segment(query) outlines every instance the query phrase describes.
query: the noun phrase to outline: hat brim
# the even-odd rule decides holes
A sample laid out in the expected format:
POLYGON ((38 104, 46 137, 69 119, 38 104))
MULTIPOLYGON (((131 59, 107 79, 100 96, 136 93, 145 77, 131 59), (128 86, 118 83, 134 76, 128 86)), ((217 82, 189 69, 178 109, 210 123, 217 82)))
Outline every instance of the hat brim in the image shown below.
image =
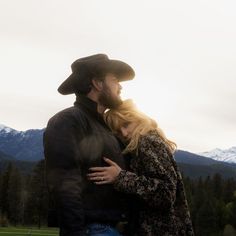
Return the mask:
POLYGON ((62 95, 66 95, 75 93, 75 81, 77 76, 73 73, 58 87, 58 92, 62 94, 62 95))
MULTIPOLYGON (((109 64, 110 72, 113 73, 117 76, 117 77, 120 82, 130 80, 134 79, 135 73, 132 67, 126 63, 122 61, 118 60, 110 60, 110 66, 109 64)), ((109 69, 108 70, 109 72, 109 69)))
MULTIPOLYGON (((119 82, 121 82, 131 80, 134 78, 135 74, 135 73, 132 67, 126 63, 122 61, 118 60, 109 60, 105 62, 104 62, 107 69, 106 70, 107 73, 111 73, 117 76, 119 82)), ((59 86, 58 91, 60 93, 64 95, 72 94, 78 92, 78 87, 77 83, 79 79, 80 75, 80 74, 78 71, 77 73, 73 73, 59 86)))

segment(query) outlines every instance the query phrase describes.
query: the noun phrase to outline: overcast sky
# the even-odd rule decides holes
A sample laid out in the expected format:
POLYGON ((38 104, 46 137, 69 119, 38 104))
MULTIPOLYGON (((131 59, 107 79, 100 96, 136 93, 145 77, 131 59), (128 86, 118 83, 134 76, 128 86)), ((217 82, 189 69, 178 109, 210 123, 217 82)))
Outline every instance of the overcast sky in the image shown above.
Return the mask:
POLYGON ((18 130, 24 130, 45 127, 49 118, 57 112, 73 104, 74 95, 62 96, 57 92, 57 88, 71 73, 70 65, 75 59, 97 53, 106 53, 110 58, 123 60, 133 66, 136 72, 135 80, 123 83, 122 98, 133 98, 138 107, 156 120, 169 138, 177 143, 178 148, 194 152, 206 151, 216 148, 228 148, 236 145, 236 14, 236 1, 198 0, 177 0, 154 1, 144 0, 137 1, 127 0, 14 0, 0 0, 0 123, 18 130))

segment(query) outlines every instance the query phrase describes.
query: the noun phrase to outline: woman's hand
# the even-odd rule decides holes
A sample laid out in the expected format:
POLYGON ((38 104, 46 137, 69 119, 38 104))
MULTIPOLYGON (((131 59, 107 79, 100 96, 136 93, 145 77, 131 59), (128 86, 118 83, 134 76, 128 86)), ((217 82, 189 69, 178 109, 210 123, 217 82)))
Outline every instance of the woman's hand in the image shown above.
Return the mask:
POLYGON ((94 173, 87 174, 88 179, 92 181, 94 181, 95 184, 99 185, 104 184, 108 184, 113 183, 119 174, 121 170, 121 168, 114 162, 109 159, 104 157, 104 161, 110 165, 109 167, 93 167, 89 169, 89 170, 94 173))

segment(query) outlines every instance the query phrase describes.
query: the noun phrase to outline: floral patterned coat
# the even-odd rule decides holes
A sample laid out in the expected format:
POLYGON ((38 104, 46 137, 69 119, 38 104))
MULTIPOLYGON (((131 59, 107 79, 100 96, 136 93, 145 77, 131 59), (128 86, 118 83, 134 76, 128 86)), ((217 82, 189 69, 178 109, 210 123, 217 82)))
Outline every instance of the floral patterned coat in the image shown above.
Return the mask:
POLYGON ((150 131, 147 135, 141 136, 138 145, 138 155, 132 158, 130 165, 131 172, 126 170, 121 171, 113 186, 118 190, 127 193, 136 198, 134 207, 137 213, 137 220, 134 226, 135 231, 130 235, 145 236, 193 236, 194 234, 191 221, 185 194, 183 182, 180 172, 174 159, 172 154, 169 150, 156 131, 150 131))

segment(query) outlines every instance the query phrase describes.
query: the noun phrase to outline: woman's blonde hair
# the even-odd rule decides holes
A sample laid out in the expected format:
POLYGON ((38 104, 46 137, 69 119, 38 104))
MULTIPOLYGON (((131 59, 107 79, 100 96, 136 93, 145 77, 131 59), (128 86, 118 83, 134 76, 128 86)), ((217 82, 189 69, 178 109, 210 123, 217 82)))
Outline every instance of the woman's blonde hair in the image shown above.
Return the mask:
POLYGON ((126 124, 135 122, 137 125, 132 133, 131 139, 123 152, 125 153, 135 151, 139 150, 137 148, 140 136, 143 135, 147 134, 148 132, 152 130, 156 130, 161 139, 163 140, 171 152, 174 152, 176 148, 176 144, 173 142, 167 139, 163 132, 158 126, 157 122, 140 111, 137 108, 134 103, 131 99, 128 99, 123 101, 123 102, 119 107, 115 109, 111 109, 106 112, 105 111, 104 117, 105 121, 107 124, 115 134, 119 133, 121 127, 126 125, 126 124))

